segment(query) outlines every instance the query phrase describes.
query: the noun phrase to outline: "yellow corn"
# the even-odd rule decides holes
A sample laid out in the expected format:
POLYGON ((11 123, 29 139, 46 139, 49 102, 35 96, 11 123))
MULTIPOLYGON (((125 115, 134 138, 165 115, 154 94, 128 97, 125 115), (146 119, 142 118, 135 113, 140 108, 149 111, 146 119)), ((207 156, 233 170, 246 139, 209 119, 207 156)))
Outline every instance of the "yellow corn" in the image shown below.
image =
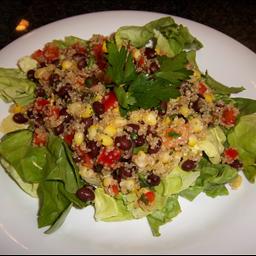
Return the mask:
POLYGON ((85 107, 83 111, 81 111, 81 117, 84 118, 88 118, 92 116, 94 112, 92 106, 88 104, 86 105, 85 106, 85 107))
POLYGON ((112 113, 119 113, 120 112, 119 107, 115 107, 112 111, 114 112, 112 113))
POLYGON ((205 92, 204 97, 206 101, 206 102, 211 103, 213 102, 214 98, 212 94, 210 93, 206 93, 205 92))
POLYGON ((135 60, 138 60, 141 56, 140 50, 139 50, 135 48, 134 50, 133 48, 132 55, 135 60))
POLYGON ((162 122, 163 125, 166 126, 170 125, 171 121, 172 120, 168 117, 165 117, 162 122))
POLYGON ((113 179, 110 177, 105 177, 103 180, 103 185, 104 187, 108 187, 112 185, 113 183, 113 179))
POLYGON ((113 125, 116 127, 121 127, 126 125, 127 124, 127 120, 123 118, 119 117, 117 118, 113 121, 113 125))
POLYGON ((93 125, 89 127, 88 130, 88 137, 91 141, 92 140, 96 137, 97 133, 98 127, 97 125, 93 125))
POLYGON ((153 125, 152 126, 156 125, 157 121, 157 114, 154 112, 149 112, 149 113, 145 115, 144 120, 145 123, 149 125, 153 125))
POLYGON ((112 137, 116 135, 117 131, 117 130, 113 125, 109 125, 104 129, 104 133, 112 137))
POLYGON ((168 152, 164 152, 160 155, 159 159, 160 157, 161 162, 165 164, 166 163, 170 162, 170 156, 168 152))
POLYGON ((84 133, 80 132, 76 132, 74 136, 74 142, 76 146, 80 146, 84 141, 84 133))
POLYGON ((201 74, 200 71, 196 70, 195 69, 193 75, 195 79, 195 80, 199 80, 201 78, 201 74))
POLYGON ((203 129, 203 124, 199 118, 194 118, 190 120, 189 123, 192 131, 196 133, 198 133, 202 131, 203 129))
POLYGON ((125 180, 120 183, 121 188, 126 190, 130 191, 134 190, 135 186, 135 180, 131 179, 129 180, 125 180))
POLYGON ((194 147, 196 145, 197 141, 197 139, 195 135, 191 135, 189 138, 188 144, 190 147, 194 147))
POLYGON ((103 96, 99 94, 98 94, 94 97, 93 101, 95 101, 93 102, 100 101, 103 99, 103 96))
POLYGON ((66 70, 70 69, 74 67, 74 62, 69 60, 64 60, 61 65, 64 70, 66 70))
POLYGON ((110 136, 103 134, 102 133, 99 137, 99 138, 101 141, 102 145, 107 146, 112 146, 113 144, 113 140, 110 136))
POLYGON ((242 178, 239 174, 230 184, 231 188, 234 190, 238 189, 238 187, 239 189, 242 183, 242 178))
POLYGON ((68 105, 68 112, 73 115, 75 116, 79 116, 83 109, 83 105, 79 102, 75 102, 68 105))
POLYGON ((102 50, 105 54, 106 53, 108 52, 107 48, 106 41, 104 41, 102 46, 102 50))
POLYGON ((20 106, 22 105, 16 104, 12 104, 10 107, 9 112, 14 114, 17 113, 24 113, 25 111, 24 107, 20 106))
POLYGON ((182 106, 179 111, 181 115, 182 114, 184 117, 188 117, 190 113, 190 111, 188 107, 186 106, 182 106))

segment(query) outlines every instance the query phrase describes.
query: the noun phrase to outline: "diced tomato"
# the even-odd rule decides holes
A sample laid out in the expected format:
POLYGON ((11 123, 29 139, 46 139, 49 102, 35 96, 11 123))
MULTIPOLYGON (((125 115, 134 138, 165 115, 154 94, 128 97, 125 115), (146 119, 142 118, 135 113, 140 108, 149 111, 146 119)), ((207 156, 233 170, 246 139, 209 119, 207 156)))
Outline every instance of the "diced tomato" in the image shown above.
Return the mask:
POLYGON ((66 134, 64 137, 65 142, 69 145, 72 145, 73 140, 74 136, 73 132, 72 134, 66 134))
POLYGON ((109 110, 109 109, 114 107, 117 106, 118 101, 117 100, 116 96, 114 92, 109 92, 104 98, 102 102, 102 103, 104 106, 105 112, 109 110))
POLYGON ((59 53, 59 48, 56 46, 52 44, 50 44, 46 46, 43 51, 43 54, 47 61, 48 62, 52 62, 58 59, 59 59, 60 51, 59 53))
POLYGON ((38 98, 36 101, 36 107, 40 109, 42 109, 42 108, 50 103, 50 101, 46 99, 42 98, 38 98))
POLYGON ((105 165, 110 166, 116 163, 120 160, 121 154, 120 150, 116 149, 113 150, 108 152, 106 148, 104 148, 101 152, 98 158, 98 163, 105 165))
POLYGON ((138 62, 138 66, 141 67, 145 64, 145 61, 143 57, 140 57, 139 61, 138 62))
POLYGON ((236 121, 237 114, 234 108, 230 107, 226 107, 223 112, 222 117, 222 122, 227 125, 233 125, 237 122, 236 121))
POLYGON ((111 189, 114 195, 117 196, 119 194, 119 190, 118 186, 114 184, 114 185, 111 186, 111 189))
POLYGON ((233 148, 227 148, 226 150, 225 148, 224 154, 226 157, 232 159, 230 160, 235 160, 238 156, 239 154, 237 150, 233 148))
POLYGON ((45 146, 47 141, 47 134, 45 133, 39 133, 35 131, 34 134, 33 141, 35 145, 40 146, 45 146))
POLYGON ((96 58, 100 58, 103 54, 104 53, 102 47, 104 46, 102 45, 104 44, 100 43, 98 44, 93 47, 93 51, 96 58))
POLYGON ((204 83, 200 82, 198 86, 199 88, 198 89, 198 93, 201 95, 205 95, 203 94, 207 91, 207 87, 204 83))
POLYGON ((43 51, 39 49, 40 50, 36 50, 31 56, 31 57, 40 63, 44 63, 45 62, 45 58, 43 54, 43 51))
POLYGON ((150 192, 145 193, 145 196, 148 202, 151 203, 155 200, 155 193, 152 191, 148 191, 150 192))

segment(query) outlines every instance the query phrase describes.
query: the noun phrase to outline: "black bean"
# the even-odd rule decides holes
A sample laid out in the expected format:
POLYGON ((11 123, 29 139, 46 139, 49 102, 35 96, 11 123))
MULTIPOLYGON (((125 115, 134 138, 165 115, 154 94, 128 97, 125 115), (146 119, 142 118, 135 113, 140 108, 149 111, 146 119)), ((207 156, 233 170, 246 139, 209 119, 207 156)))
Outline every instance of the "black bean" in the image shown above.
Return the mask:
POLYGON ((88 155, 92 158, 93 158, 97 157, 100 151, 100 147, 98 146, 96 141, 87 141, 86 144, 86 146, 89 150, 88 155))
POLYGON ((71 88, 70 84, 67 84, 63 86, 57 91, 57 94, 60 98, 65 99, 71 98, 70 97, 69 92, 71 89, 71 88))
POLYGON ((181 166, 181 168, 185 171, 190 171, 194 170, 197 166, 197 162, 189 159, 185 161, 184 161, 181 166))
POLYGON ((192 103, 192 108, 193 108, 195 112, 200 113, 201 111, 201 102, 199 98, 197 101, 196 99, 196 101, 192 103))
POLYGON ((120 183, 122 178, 122 169, 123 167, 116 169, 112 172, 112 177, 120 183))
POLYGON ((150 174, 147 178, 147 183, 151 186, 157 186, 159 185, 161 180, 159 176, 152 173, 153 174, 150 174))
POLYGON ((81 59, 80 61, 78 61, 77 65, 78 69, 82 70, 82 69, 86 67, 87 63, 86 59, 85 58, 81 59))
POLYGON ((94 172, 98 173, 102 173, 101 172, 104 166, 101 164, 95 164, 93 167, 94 172))
POLYGON ((94 192, 92 188, 88 186, 84 186, 84 187, 78 190, 76 194, 78 198, 82 201, 88 202, 86 201, 93 201, 95 199, 95 195, 94 192))
POLYGON ((79 53, 77 53, 72 56, 73 60, 76 60, 74 61, 78 62, 82 59, 85 59, 86 58, 85 54, 79 53))
POLYGON ((95 101, 92 105, 94 111, 97 116, 101 116, 100 115, 104 114, 105 111, 104 106, 101 102, 96 101, 96 103, 95 101))
POLYGON ((55 73, 51 75, 49 79, 49 82, 50 86, 56 87, 60 82, 60 76, 57 74, 55 73))
POLYGON ((147 47, 147 49, 146 47, 144 53, 147 58, 147 59, 151 59, 156 57, 156 51, 152 48, 147 47))
POLYGON ((26 113, 29 119, 33 119, 34 118, 33 109, 28 109, 26 113))
POLYGON ((159 67, 156 62, 152 62, 149 67, 149 71, 151 75, 152 74, 158 71, 159 69, 159 67))
POLYGON ((35 93, 36 95, 36 97, 45 97, 46 95, 46 93, 44 89, 40 86, 39 85, 36 89, 35 93))
POLYGON ((154 146, 150 145, 149 145, 148 149, 148 153, 151 154, 156 154, 160 150, 162 145, 162 141, 161 138, 155 135, 153 135, 155 141, 155 137, 156 138, 158 139, 154 146))
POLYGON ((234 160, 230 165, 232 167, 236 169, 240 169, 244 166, 243 165, 238 159, 234 160))
POLYGON ((168 103, 166 101, 162 101, 160 104, 159 108, 158 113, 160 116, 164 116, 165 115, 167 111, 168 103))
POLYGON ((130 178, 128 177, 132 177, 133 173, 133 169, 131 168, 123 168, 121 174, 123 179, 130 178))
POLYGON ((32 70, 32 69, 28 71, 27 74, 27 78, 32 81, 35 82, 38 80, 35 78, 35 70, 32 70))
POLYGON ((132 141, 127 137, 129 136, 124 135, 123 136, 119 136, 115 138, 115 145, 119 148, 123 150, 129 150, 132 146, 132 141))
POLYGON ((28 119, 21 113, 16 113, 15 115, 14 113, 13 120, 13 121, 19 124, 23 124, 28 122, 28 119))
POLYGON ((59 114, 61 115, 59 116, 64 116, 68 115, 67 108, 65 107, 61 109, 59 114))
POLYGON ((65 125, 61 124, 60 125, 54 128, 54 132, 56 136, 57 134, 57 136, 63 133, 64 131, 64 126, 65 125))
POLYGON ((137 137, 138 138, 134 140, 134 142, 136 146, 136 147, 143 146, 141 145, 145 144, 145 136, 144 135, 140 135, 137 137))
POLYGON ((133 133, 138 133, 138 132, 140 128, 141 127, 137 124, 128 124, 126 129, 125 130, 126 132, 130 134, 133 133))
POLYGON ((92 124, 93 126, 93 118, 91 117, 87 118, 82 118, 81 122, 84 124, 84 130, 86 133, 88 129, 92 124))

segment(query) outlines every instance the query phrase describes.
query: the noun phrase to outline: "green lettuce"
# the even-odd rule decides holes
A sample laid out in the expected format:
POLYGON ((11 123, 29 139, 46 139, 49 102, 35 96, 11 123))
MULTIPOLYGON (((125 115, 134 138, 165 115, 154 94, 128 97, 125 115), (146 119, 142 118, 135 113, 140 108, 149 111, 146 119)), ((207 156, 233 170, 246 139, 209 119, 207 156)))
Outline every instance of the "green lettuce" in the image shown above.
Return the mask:
POLYGON ((226 137, 224 133, 220 127, 216 127, 208 129, 207 134, 205 139, 199 142, 198 143, 196 146, 199 150, 206 152, 205 153, 209 158, 212 163, 216 164, 220 163, 221 159, 221 154, 223 153, 224 149, 224 144, 226 140, 226 137))
POLYGON ((84 40, 80 38, 73 36, 68 36, 63 39, 65 40, 54 40, 53 43, 57 45, 59 48, 64 49, 78 43, 79 44, 83 46, 86 46, 87 45, 87 41, 84 40))
POLYGON ((1 162, 3 166, 9 174, 24 191, 33 196, 39 196, 38 227, 51 226, 47 233, 55 231, 63 222, 72 205, 81 208, 85 207, 89 204, 83 202, 75 196, 77 190, 83 186, 77 168, 72 159, 70 151, 65 143, 59 137, 51 135, 49 136, 47 145, 44 147, 35 147, 32 145, 33 133, 29 130, 21 130, 5 135, 0 142, 0 150, 1 162))
POLYGON ((231 147, 232 147, 236 148, 239 152, 239 156, 243 164, 243 167, 245 175, 251 183, 255 182, 256 172, 256 138, 255 134, 256 120, 256 113, 248 115, 246 115, 241 117, 238 124, 237 124, 233 130, 228 136, 228 141, 231 147))
POLYGON ((172 57, 186 49, 190 50, 195 49, 199 49, 203 46, 196 38, 192 36, 187 28, 181 25, 176 24, 174 20, 170 17, 164 17, 148 23, 143 26, 126 26, 119 28, 115 34, 115 39, 119 48, 125 42, 123 41, 128 41, 135 47, 139 48, 144 46, 152 39, 156 39, 156 48, 163 54, 172 57))
POLYGON ((17 69, 10 69, 0 68, 0 98, 7 103, 12 102, 19 104, 23 106, 33 102, 35 95, 34 97, 34 92, 36 85, 32 82, 26 78, 25 74, 21 71, 17 69))
POLYGON ((147 219, 149 224, 151 228, 151 230, 154 236, 160 236, 160 231, 159 233, 160 226, 161 226, 169 222, 181 212, 181 209, 178 201, 178 197, 176 196, 172 196, 167 199, 165 204, 162 208, 155 211, 151 214, 147 216, 147 219))
POLYGON ((194 185, 185 190, 180 193, 180 195, 192 201, 202 192, 203 192, 208 196, 215 198, 215 197, 220 196, 228 195, 229 193, 226 187, 226 185, 236 178, 238 174, 237 170, 228 165, 224 164, 213 164, 206 159, 203 158, 200 162, 197 170, 200 171, 200 175, 197 179, 194 185))
POLYGON ((239 115, 242 116, 251 114, 256 113, 256 100, 252 99, 244 98, 232 98, 236 106, 239 110, 239 115))

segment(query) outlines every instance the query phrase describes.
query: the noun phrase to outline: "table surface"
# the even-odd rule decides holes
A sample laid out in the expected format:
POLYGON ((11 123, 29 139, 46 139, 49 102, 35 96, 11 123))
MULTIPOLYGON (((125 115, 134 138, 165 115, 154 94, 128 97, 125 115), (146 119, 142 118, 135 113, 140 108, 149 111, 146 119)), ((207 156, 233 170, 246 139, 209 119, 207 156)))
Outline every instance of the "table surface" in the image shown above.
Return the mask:
POLYGON ((192 1, 178 0, 148 0, 144 1, 134 0, 127 1, 113 0, 101 0, 103 1, 91 0, 76 1, 64 0, 60 1, 54 0, 48 1, 36 0, 26 0, 22 1, 16 0, 11 1, 7 0, 0 0, 0 49, 23 34, 41 26, 57 20, 76 15, 81 14, 100 11, 115 10, 137 10, 159 12, 182 17, 207 25, 220 31, 232 37, 255 52, 256 52, 256 0, 230 1, 217 0, 213 1, 200 1, 196 0, 192 1), (22 18, 27 19, 30 23, 29 31, 16 33, 15 28, 22 18))

